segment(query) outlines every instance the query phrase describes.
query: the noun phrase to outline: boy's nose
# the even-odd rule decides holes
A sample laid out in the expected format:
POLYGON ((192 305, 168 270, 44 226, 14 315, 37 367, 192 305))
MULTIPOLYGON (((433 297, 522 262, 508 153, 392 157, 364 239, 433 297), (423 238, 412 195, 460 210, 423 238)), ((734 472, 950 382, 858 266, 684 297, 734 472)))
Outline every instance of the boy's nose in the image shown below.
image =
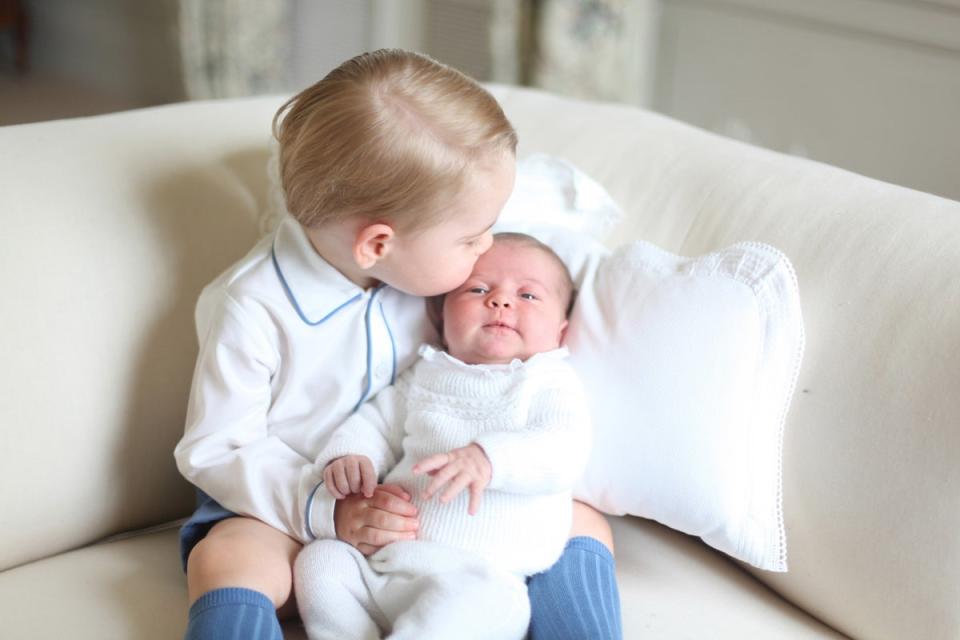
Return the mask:
POLYGON ((476 246, 476 255, 479 256, 486 252, 492 246, 493 240, 493 234, 488 231, 481 239, 476 246))
POLYGON ((488 299, 488 303, 491 307, 496 308, 510 308, 511 304, 509 300, 504 296, 490 296, 488 299))

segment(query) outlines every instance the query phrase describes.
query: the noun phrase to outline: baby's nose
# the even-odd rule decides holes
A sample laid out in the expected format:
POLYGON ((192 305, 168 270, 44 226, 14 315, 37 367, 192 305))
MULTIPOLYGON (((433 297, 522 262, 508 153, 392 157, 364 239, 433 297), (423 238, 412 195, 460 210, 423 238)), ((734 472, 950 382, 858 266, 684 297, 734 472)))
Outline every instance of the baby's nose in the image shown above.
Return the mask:
POLYGON ((491 296, 489 299, 489 303, 492 307, 497 308, 510 308, 511 304, 507 298, 503 296, 491 296))

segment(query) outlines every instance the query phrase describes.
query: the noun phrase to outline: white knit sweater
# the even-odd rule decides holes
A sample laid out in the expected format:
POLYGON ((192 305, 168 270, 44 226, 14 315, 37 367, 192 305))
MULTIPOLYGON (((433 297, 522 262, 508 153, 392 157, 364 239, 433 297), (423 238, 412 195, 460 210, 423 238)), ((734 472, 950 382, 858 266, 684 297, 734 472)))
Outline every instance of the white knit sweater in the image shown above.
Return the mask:
POLYGON ((588 460, 590 437, 588 406, 577 376, 565 360, 568 351, 563 348, 504 365, 468 365, 430 346, 421 347, 422 359, 339 427, 316 461, 322 466, 345 454, 369 456, 383 481, 401 485, 412 495, 419 512, 419 539, 442 543, 474 553, 507 571, 528 575, 547 569, 560 555, 570 532, 572 489, 588 460), (437 497, 425 502, 421 497, 430 476, 413 476, 412 465, 428 456, 475 443, 481 445, 492 464, 492 478, 476 515, 468 515, 468 491, 445 505, 437 497))

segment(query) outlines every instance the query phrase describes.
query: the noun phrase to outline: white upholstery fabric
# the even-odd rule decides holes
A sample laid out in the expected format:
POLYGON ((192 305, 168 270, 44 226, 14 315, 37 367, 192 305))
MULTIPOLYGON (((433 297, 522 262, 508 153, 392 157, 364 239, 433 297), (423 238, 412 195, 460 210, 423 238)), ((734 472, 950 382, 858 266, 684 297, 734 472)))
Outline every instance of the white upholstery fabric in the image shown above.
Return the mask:
POLYGON ((0 529, 0 568, 87 543, 120 530, 141 527, 187 514, 194 496, 178 475, 170 453, 183 431, 186 395, 196 354, 192 312, 201 287, 254 244, 257 212, 264 199, 266 146, 274 100, 242 103, 204 103, 0 129, 0 283, 5 301, 0 306, 0 348, 5 364, 0 372, 3 486, 27 489, 0 493, 0 512, 6 524, 0 529))
MULTIPOLYGON (((146 640, 166 640, 182 637, 187 615, 185 582, 177 563, 177 535, 175 529, 81 549, 0 573, 0 637, 60 640, 100 640, 107 638, 146 640)), ((696 540, 647 521, 630 518, 613 520, 617 542, 618 581, 624 606, 625 638, 654 638, 666 640, 705 637, 721 640, 742 640, 746 638, 836 639, 843 637, 778 597, 721 555, 713 552, 696 540)), ((306 638, 297 620, 284 623, 284 636, 289 640, 306 638)))
MULTIPOLYGON (((879 183, 825 166, 748 147, 633 108, 577 102, 519 89, 495 89, 519 131, 522 154, 538 151, 564 156, 606 187, 627 215, 608 238, 610 244, 641 238, 680 255, 697 255, 744 240, 762 241, 783 250, 797 268, 808 346, 784 434, 784 494, 790 573, 754 575, 806 612, 858 639, 954 638, 960 635, 960 464, 960 393, 960 277, 960 204, 879 183)), ((193 362, 192 308, 200 287, 248 249, 256 233, 257 213, 266 201, 265 165, 270 118, 282 97, 187 104, 87 119, 0 128, 0 286, 5 295, 0 310, 0 387, 0 567, 6 568, 83 545, 112 532, 187 515, 192 493, 178 476, 170 453, 183 428, 185 397, 193 362)), ((158 548, 148 539, 131 541, 121 561, 97 546, 0 573, 0 636, 64 638, 55 617, 73 621, 70 637, 147 637, 153 631, 131 612, 160 611, 169 631, 185 622, 185 593, 172 532, 158 548), (64 609, 30 608, 26 602, 57 586, 64 609)), ((810 622, 738 569, 732 586, 713 565, 727 561, 695 541, 672 548, 666 565, 659 541, 680 535, 657 529, 650 547, 617 524, 618 556, 628 639, 662 627, 665 637, 715 637, 717 628, 737 629, 727 637, 811 637, 810 622)))
POLYGON ((521 153, 534 151, 563 156, 605 186, 627 215, 607 240, 612 244, 639 237, 680 255, 696 255, 741 241, 763 241, 790 256, 799 280, 806 334, 806 350, 795 397, 784 429, 784 504, 791 571, 781 576, 757 571, 757 577, 802 607, 854 637, 889 639, 908 637, 952 638, 960 635, 960 469, 956 452, 960 450, 960 394, 956 394, 960 371, 960 203, 882 183, 827 166, 754 148, 630 107, 576 101, 506 87, 495 92, 520 133, 521 153))

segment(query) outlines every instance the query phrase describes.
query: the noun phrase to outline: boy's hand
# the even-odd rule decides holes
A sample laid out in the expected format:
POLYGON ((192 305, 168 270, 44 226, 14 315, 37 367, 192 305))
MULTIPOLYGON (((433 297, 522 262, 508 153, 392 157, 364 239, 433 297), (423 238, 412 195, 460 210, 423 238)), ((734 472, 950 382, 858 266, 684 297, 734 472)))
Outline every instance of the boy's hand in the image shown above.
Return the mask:
POLYGON ((428 473, 433 477, 424 494, 424 499, 428 500, 449 482, 439 500, 443 503, 449 502, 467 487, 470 492, 468 512, 471 516, 478 512, 483 491, 491 481, 492 469, 490 461, 481 447, 474 442, 469 445, 444 453, 432 455, 417 463, 412 470, 414 474, 428 473))
POLYGON ((371 498, 356 493, 336 502, 334 514, 335 529, 337 538, 352 545, 367 557, 387 544, 401 540, 412 540, 416 538, 416 531, 419 524, 416 518, 417 509, 410 501, 410 496, 399 485, 377 485, 371 498))
POLYGON ((352 494, 362 493, 366 498, 372 498, 377 482, 377 477, 370 459, 365 456, 353 455, 348 455, 336 459, 327 465, 323 472, 324 483, 331 495, 338 500, 343 499, 352 494))

